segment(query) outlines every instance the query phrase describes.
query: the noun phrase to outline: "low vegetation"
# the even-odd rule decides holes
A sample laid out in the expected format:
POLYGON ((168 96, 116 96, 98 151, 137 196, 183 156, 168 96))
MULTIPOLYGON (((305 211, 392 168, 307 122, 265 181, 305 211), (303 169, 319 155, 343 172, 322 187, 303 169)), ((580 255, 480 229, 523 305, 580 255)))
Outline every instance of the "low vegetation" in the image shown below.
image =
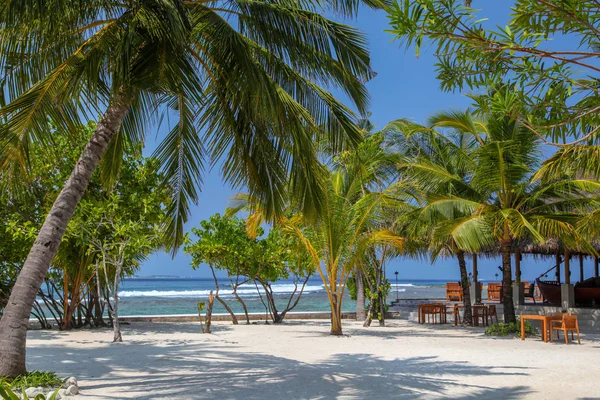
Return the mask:
POLYGON ((9 378, 0 377, 0 385, 11 388, 14 390, 19 390, 31 387, 56 387, 63 384, 63 380, 53 372, 47 371, 31 371, 11 379, 9 378))
MULTIPOLYGON (((513 323, 501 323, 493 324, 487 327, 485 331, 485 335, 490 336, 511 336, 520 337, 521 333, 521 325, 518 321, 513 323)), ((534 327, 528 323, 525 323, 525 337, 535 336, 538 334, 538 330, 534 327)))
MULTIPOLYGON (((2 399, 13 400, 28 400, 32 398, 27 395, 23 388, 20 394, 18 394, 14 391, 6 384, 0 384, 0 396, 2 399)), ((48 395, 42 394, 37 394, 33 400, 56 400, 60 389, 56 389, 55 391, 48 395)))

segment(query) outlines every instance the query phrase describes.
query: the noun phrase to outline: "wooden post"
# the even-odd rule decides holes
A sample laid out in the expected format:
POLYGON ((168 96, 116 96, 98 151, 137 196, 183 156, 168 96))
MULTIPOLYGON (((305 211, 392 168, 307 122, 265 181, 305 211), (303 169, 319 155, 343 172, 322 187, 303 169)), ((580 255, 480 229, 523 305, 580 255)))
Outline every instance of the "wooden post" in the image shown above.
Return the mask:
POLYGON ((560 265, 561 264, 560 255, 558 251, 556 253, 555 266, 556 264, 556 281, 561 282, 561 278, 560 273, 561 272, 560 265))
POLYGON ((581 253, 579 256, 579 262, 580 278, 579 282, 583 282, 584 278, 584 267, 583 256, 581 253))
POLYGON ((479 291, 478 272, 478 259, 477 254, 473 254, 472 256, 473 272, 473 283, 475 298, 471 300, 475 303, 480 303, 482 294, 480 290, 479 291))
POLYGON ((564 266, 565 284, 570 284, 570 255, 568 251, 565 251, 564 256, 564 266))
POLYGON ((598 257, 594 257, 594 273, 595 277, 599 277, 599 259, 598 257))
POLYGON ((517 284, 520 284, 521 280, 521 254, 519 250, 515 250, 514 257, 515 255, 515 280, 517 284))

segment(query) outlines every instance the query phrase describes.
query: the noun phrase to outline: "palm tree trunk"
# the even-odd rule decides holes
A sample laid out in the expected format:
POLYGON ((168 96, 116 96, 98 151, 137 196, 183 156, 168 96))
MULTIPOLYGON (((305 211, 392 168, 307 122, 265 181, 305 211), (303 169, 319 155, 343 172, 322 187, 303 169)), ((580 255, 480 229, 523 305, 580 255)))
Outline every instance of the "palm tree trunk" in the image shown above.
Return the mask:
POLYGON ((331 330, 330 335, 342 335, 341 312, 341 308, 338 302, 337 295, 333 292, 330 299, 331 305, 331 330))
POLYGON ((512 323, 516 322, 515 310, 513 302, 512 287, 511 255, 511 250, 512 240, 509 238, 501 241, 502 262, 503 272, 502 288, 503 294, 504 322, 507 323, 512 323))
POLYGON ((28 321, 37 293, 56 254, 61 240, 78 204, 88 185, 93 173, 108 145, 119 129, 122 121, 128 110, 129 104, 120 95, 108 108, 98 123, 95 131, 83 151, 70 177, 55 201, 42 226, 17 279, 0 322, 0 376, 13 377, 25 373, 26 337, 28 321))
POLYGON ((385 326, 385 299, 382 292, 382 286, 383 262, 379 263, 376 263, 376 289, 378 308, 379 308, 378 312, 378 316, 379 326, 385 326))
POLYGON ((364 321, 366 318, 365 299, 364 286, 364 282, 361 268, 357 266, 355 270, 356 292, 356 321, 364 321))
POLYGON ((459 250, 456 253, 459 265, 461 279, 461 283, 463 290, 463 296, 464 316, 462 325, 468 326, 472 326, 472 314, 469 283, 468 275, 467 271, 464 251, 459 250))

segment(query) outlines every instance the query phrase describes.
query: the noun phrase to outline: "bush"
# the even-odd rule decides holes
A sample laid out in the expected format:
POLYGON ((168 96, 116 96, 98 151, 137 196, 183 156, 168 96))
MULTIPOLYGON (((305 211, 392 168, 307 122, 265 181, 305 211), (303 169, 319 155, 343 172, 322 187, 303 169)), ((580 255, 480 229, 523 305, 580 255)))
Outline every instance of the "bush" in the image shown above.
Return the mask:
POLYGON ((42 371, 31 371, 12 379, 0 377, 0 385, 19 390, 31 387, 52 387, 61 386, 64 382, 54 372, 42 371))
MULTIPOLYGON (((521 325, 519 321, 514 323, 500 323, 491 325, 486 328, 485 335, 490 336, 507 336, 512 335, 520 338, 521 332, 521 325)), ((526 322, 525 325, 525 337, 534 336, 538 334, 537 329, 533 327, 533 326, 526 322)))
POLYGON ((33 398, 28 397, 26 393, 25 394, 25 389, 21 389, 21 397, 16 393, 5 383, 0 383, 0 396, 2 399, 11 400, 56 400, 60 388, 55 390, 52 394, 49 394, 47 398, 45 394, 38 394, 33 398))

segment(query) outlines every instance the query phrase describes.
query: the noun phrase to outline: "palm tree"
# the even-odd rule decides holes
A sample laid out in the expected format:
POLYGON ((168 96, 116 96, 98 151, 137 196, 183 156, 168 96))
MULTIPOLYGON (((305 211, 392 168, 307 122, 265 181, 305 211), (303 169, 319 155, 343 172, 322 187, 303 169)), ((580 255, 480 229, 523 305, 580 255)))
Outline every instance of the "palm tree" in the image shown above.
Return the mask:
MULTIPOLYGON (((367 119, 360 119, 358 125, 362 131, 364 139, 357 149, 347 151, 335 157, 331 163, 334 168, 341 168, 348 174, 355 177, 362 187, 361 191, 355 194, 361 196, 372 190, 381 192, 392 180, 396 173, 396 165, 399 160, 398 155, 390 151, 383 132, 375 132, 373 124, 367 119)), ((356 319, 360 321, 366 321, 370 324, 371 317, 367 318, 365 306, 365 293, 364 286, 366 281, 371 289, 381 287, 380 285, 369 281, 370 277, 374 277, 376 281, 380 280, 381 271, 384 259, 380 262, 375 258, 368 256, 362 264, 356 266, 353 273, 356 284, 356 319), (363 269, 374 265, 377 270, 375 275, 363 269)))
MULTIPOLYGON (((388 124, 385 130, 389 139, 402 154, 403 159, 399 166, 402 179, 411 180, 416 199, 414 209, 401 215, 397 223, 407 238, 417 238, 432 256, 432 261, 441 255, 455 256, 458 262, 462 287, 464 292, 463 300, 464 310, 464 324, 471 325, 472 321, 471 302, 469 288, 469 281, 465 259, 465 251, 457 246, 451 235, 441 235, 438 229, 447 219, 445 215, 428 207, 428 201, 439 196, 458 194, 468 195, 468 185, 475 166, 474 153, 481 140, 477 132, 479 124, 470 113, 451 112, 436 115, 430 118, 428 126, 419 125, 406 120, 398 120, 388 124), (454 179, 432 180, 432 172, 454 179), (439 128, 450 128, 449 132, 445 135, 438 131, 439 128), (465 133, 471 130, 475 133, 465 133)), ((459 212, 452 217, 467 216, 459 212)))
POLYGON ((300 215, 281 222, 284 229, 297 235, 309 254, 324 284, 331 307, 331 335, 342 335, 341 311, 346 282, 351 272, 358 266, 364 264, 370 250, 379 245, 386 245, 398 249, 402 248, 403 238, 391 231, 382 221, 383 209, 399 207, 398 201, 384 192, 363 192, 364 187, 357 175, 349 174, 344 168, 329 173, 323 212, 315 223, 306 223, 300 215))
POLYGON ((534 177, 542 161, 541 148, 537 136, 504 114, 489 114, 484 124, 485 129, 479 137, 479 144, 474 153, 475 164, 468 182, 457 176, 435 168, 423 169, 419 173, 422 182, 433 182, 433 186, 441 184, 456 184, 460 190, 443 194, 432 192, 428 195, 427 206, 431 212, 441 213, 446 219, 436 227, 434 238, 452 238, 458 249, 474 253, 499 245, 502 258, 504 320, 508 323, 516 321, 512 293, 511 250, 515 239, 530 238, 534 241, 543 243, 547 238, 558 237, 568 246, 574 246, 595 252, 575 227, 581 216, 572 205, 592 205, 597 201, 600 182, 593 179, 582 179, 572 176, 563 176, 540 184, 534 177))
MULTIPOLYGON (((318 183, 322 178, 313 142, 324 126, 336 150, 361 140, 350 110, 314 82, 322 82, 345 91, 361 113, 366 111, 368 100, 363 83, 372 76, 364 36, 357 30, 323 17, 322 11, 334 11, 351 17, 357 12, 359 0, 335 2, 162 0, 91 0, 83 3, 66 0, 24 0, 0 5, 0 81, 4 89, 0 103, 0 167, 18 183, 18 174, 27 165, 29 144, 38 141, 51 148, 52 138, 46 128, 48 118, 67 131, 82 119, 101 114, 96 129, 43 224, 16 283, 0 323, 0 376, 14 376, 25 372, 25 338, 28 318, 38 289, 56 253, 65 229, 94 171, 102 158, 101 173, 108 186, 117 176, 123 153, 143 142, 145 131, 167 115, 176 122, 155 152, 174 194, 167 211, 171 220, 164 232, 174 250, 181 242, 191 202, 197 202, 203 167, 222 158, 224 179, 236 186, 244 185, 265 204, 267 217, 273 218, 286 202, 283 189, 291 174, 300 205, 307 215, 321 209, 323 200, 318 183)), ((368 5, 376 8, 383 5, 377 0, 367 0, 368 5)))
MULTIPOLYGON (((307 253, 324 284, 331 307, 331 335, 342 335, 341 315, 343 298, 347 280, 352 272, 359 268, 363 268, 371 260, 372 252, 377 246, 386 245, 391 249, 401 250, 404 239, 392 231, 387 224, 389 211, 397 212, 402 206, 402 200, 386 190, 377 191, 379 184, 371 186, 376 180, 374 176, 378 174, 383 177, 383 165, 388 165, 385 160, 394 160, 394 155, 383 154, 380 140, 371 137, 361 144, 359 154, 366 155, 370 153, 379 162, 367 157, 361 165, 362 172, 357 171, 357 154, 348 152, 343 154, 331 163, 333 170, 326 171, 325 192, 323 210, 316 218, 306 218, 293 203, 288 206, 285 215, 274 222, 285 231, 295 235, 307 253)), ((241 210, 250 212, 247 222, 247 234, 254 238, 259 227, 265 219, 264 207, 258 199, 246 194, 239 194, 234 197, 226 215, 233 215, 241 210)))

